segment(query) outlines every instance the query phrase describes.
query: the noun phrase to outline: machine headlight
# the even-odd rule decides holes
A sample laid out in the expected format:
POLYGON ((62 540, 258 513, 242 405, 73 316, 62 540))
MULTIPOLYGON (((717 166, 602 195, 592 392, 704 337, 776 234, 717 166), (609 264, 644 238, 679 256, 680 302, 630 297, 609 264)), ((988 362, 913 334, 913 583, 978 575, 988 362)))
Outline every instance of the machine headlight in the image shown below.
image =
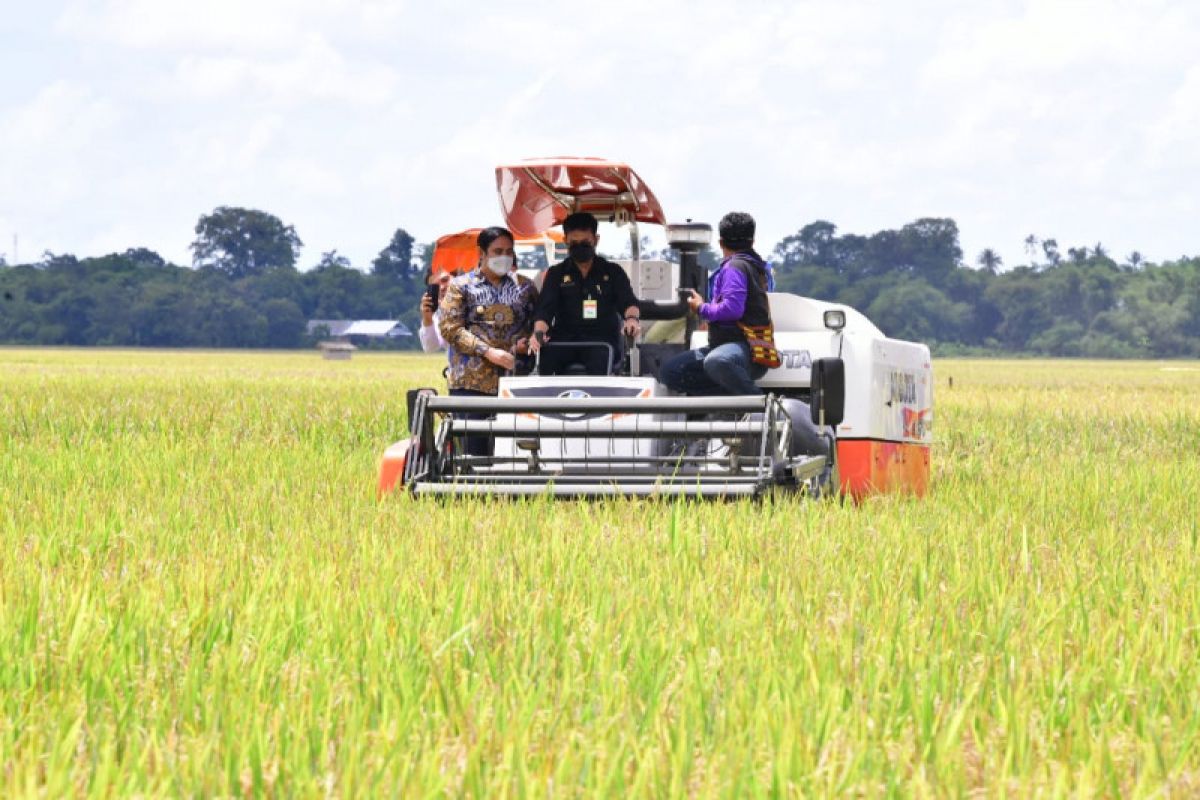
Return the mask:
POLYGON ((684 223, 667 224, 666 229, 666 234, 669 245, 675 249, 697 249, 709 245, 712 240, 712 228, 710 224, 694 222, 689 219, 684 223))
POLYGON ((838 309, 826 309, 823 314, 823 321, 826 328, 836 332, 841 330, 845 327, 846 321, 846 316, 844 310, 838 309))

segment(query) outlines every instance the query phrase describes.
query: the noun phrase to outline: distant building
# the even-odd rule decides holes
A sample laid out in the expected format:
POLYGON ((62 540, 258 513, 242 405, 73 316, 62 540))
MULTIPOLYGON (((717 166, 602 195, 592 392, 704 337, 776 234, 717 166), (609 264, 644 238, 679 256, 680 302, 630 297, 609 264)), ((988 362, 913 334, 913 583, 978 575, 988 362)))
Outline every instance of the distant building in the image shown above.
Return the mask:
POLYGON ((334 339, 348 340, 352 337, 375 338, 395 338, 413 335, 412 331, 399 320, 309 320, 306 325, 306 332, 310 335, 314 335, 322 329, 328 331, 328 336, 334 339))
POLYGON ((352 356, 353 352, 358 349, 353 345, 344 341, 323 341, 318 344, 318 349, 322 351, 323 358, 327 360, 349 360, 352 356))

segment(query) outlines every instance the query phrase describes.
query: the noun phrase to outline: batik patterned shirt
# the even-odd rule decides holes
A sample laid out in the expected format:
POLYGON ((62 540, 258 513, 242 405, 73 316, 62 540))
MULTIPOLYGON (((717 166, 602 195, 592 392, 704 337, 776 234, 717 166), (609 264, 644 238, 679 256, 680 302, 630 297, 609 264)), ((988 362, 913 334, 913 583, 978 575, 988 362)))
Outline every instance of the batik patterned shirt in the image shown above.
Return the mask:
POLYGON ((507 275, 495 286, 477 269, 452 281, 439 308, 439 329, 448 346, 448 380, 450 389, 465 389, 494 394, 498 391, 498 379, 504 371, 483 357, 490 347, 512 352, 519 339, 530 336, 537 297, 536 289, 528 279, 514 274, 507 275))

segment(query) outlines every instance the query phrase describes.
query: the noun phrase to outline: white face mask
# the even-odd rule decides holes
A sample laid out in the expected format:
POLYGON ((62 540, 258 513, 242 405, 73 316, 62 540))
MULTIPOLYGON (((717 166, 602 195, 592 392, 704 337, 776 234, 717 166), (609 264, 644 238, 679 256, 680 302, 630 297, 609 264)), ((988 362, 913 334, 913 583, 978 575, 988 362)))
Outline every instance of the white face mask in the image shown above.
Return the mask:
POLYGON ((487 266, 496 276, 505 276, 510 270, 513 263, 513 256, 492 256, 487 259, 487 266))

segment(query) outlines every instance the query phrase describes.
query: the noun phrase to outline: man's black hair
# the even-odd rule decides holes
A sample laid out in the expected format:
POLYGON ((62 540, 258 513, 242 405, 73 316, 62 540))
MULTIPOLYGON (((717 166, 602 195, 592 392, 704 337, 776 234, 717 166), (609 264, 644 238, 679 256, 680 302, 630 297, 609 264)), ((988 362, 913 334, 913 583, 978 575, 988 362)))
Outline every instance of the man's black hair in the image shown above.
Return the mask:
POLYGON ((719 237, 724 246, 732 250, 749 249, 753 244, 756 231, 756 224, 754 218, 746 212, 728 212, 720 221, 718 227, 719 237))
POLYGON ((593 214, 586 212, 577 212, 569 215, 562 221, 562 229, 564 235, 577 231, 584 231, 596 235, 598 231, 598 222, 596 218, 593 214))
POLYGON ((492 226, 482 230, 478 236, 477 241, 477 245, 481 251, 486 252, 492 243, 499 238, 506 237, 515 242, 515 238, 509 230, 503 227, 497 226, 492 226))

